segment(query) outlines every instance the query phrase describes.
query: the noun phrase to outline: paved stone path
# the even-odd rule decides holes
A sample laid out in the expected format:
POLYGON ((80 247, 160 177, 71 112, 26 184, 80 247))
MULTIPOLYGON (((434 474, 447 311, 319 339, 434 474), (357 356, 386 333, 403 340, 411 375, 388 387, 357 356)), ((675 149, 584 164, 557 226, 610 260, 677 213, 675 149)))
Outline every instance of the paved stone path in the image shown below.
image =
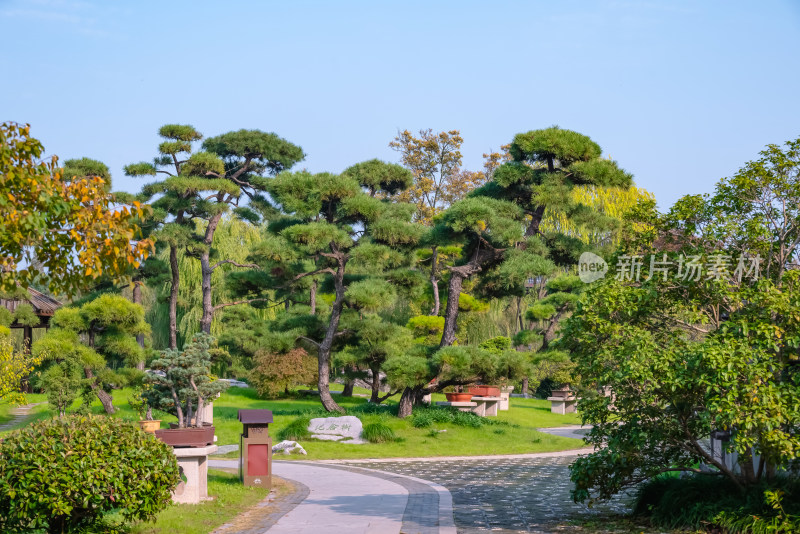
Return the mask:
POLYGON ((21 406, 12 409, 11 411, 12 419, 3 424, 0 425, 0 431, 8 430, 14 426, 19 424, 27 418, 33 408, 44 403, 43 401, 39 403, 34 403, 21 406))
POLYGON ((343 462, 349 464, 418 477, 443 485, 449 490, 453 498, 455 522, 459 534, 492 533, 548 533, 569 530, 569 521, 603 513, 625 513, 628 508, 628 496, 623 497, 604 505, 590 509, 573 503, 570 497, 571 483, 569 479, 568 466, 576 456, 540 456, 536 457, 477 459, 462 458, 455 460, 431 459, 427 461, 414 460, 410 461, 398 460, 343 462))

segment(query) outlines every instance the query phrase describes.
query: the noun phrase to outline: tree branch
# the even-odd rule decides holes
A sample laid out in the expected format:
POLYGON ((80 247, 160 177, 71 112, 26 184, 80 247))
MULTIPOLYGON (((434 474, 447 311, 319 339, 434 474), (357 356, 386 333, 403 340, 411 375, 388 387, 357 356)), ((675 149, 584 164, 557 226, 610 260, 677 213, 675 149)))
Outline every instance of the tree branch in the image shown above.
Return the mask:
MULTIPOLYGON (((264 302, 264 301, 268 302, 271 300, 268 298, 254 298, 252 299, 248 299, 237 301, 227 303, 219 304, 213 307, 213 311, 215 312, 220 309, 231 306, 242 304, 246 304, 254 302, 264 302)), ((282 302, 275 305, 276 306, 282 304, 282 302)))
POLYGON ((214 271, 215 269, 223 264, 231 264, 237 267, 242 268, 260 269, 260 266, 253 264, 240 264, 232 260, 221 260, 213 265, 211 268, 211 271, 214 271))

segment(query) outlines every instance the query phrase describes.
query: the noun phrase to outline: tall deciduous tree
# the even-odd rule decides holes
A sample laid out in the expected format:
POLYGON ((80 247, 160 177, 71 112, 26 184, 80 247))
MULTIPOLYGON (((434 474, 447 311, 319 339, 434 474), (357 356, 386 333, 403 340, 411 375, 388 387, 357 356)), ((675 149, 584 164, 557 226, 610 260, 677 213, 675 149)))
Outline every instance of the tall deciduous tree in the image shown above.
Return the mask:
POLYGON ((142 217, 148 208, 135 201, 132 206, 112 207, 114 200, 104 179, 96 175, 89 177, 66 177, 55 156, 48 162, 37 161, 43 151, 41 143, 30 136, 30 126, 4 122, 0 127, 0 248, 0 291, 14 291, 18 285, 26 287, 37 278, 55 292, 75 293, 103 274, 115 277, 125 273, 131 265, 136 267, 152 250, 152 241, 146 239, 136 240, 140 231, 135 223, 136 217, 142 217))

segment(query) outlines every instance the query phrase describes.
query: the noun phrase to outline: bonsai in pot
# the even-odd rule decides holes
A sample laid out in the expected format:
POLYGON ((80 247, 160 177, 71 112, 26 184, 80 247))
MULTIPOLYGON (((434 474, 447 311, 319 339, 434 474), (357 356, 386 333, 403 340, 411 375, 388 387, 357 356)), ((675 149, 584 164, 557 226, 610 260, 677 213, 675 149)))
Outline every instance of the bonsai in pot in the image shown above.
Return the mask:
POLYGON ((146 384, 142 387, 139 387, 134 390, 134 393, 129 400, 129 404, 137 413, 140 419, 137 422, 140 428, 146 432, 153 434, 159 429, 161 420, 153 419, 152 407, 147 400, 146 390, 151 388, 151 384, 146 384))
POLYGON ((203 419, 204 409, 207 402, 215 397, 226 387, 225 383, 216 380, 211 374, 211 348, 215 339, 206 333, 197 333, 182 351, 174 349, 165 350, 160 358, 151 363, 153 371, 145 380, 150 387, 146 392, 147 402, 154 407, 177 417, 177 428, 157 430, 155 435, 165 443, 178 447, 202 447, 213 443, 214 429, 213 425, 205 425, 203 419))

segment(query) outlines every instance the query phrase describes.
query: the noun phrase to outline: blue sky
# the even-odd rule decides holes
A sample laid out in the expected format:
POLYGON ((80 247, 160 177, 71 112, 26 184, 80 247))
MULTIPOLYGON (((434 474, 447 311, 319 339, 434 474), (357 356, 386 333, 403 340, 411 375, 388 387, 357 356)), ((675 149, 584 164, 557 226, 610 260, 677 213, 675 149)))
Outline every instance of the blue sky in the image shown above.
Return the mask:
POLYGON ((144 182, 123 176, 122 165, 154 157, 158 130, 163 123, 190 123, 207 136, 245 127, 272 131, 303 147, 308 157, 297 168, 336 172, 371 157, 398 162, 398 154, 387 147, 398 129, 461 130, 465 168, 480 169, 481 154, 510 141, 515 133, 556 125, 590 135, 666 208, 684 194, 710 192, 718 179, 731 174, 766 145, 800 137, 800 53, 800 1, 720 2, 664 1, 374 2, 97 2, 62 0, 0 1, 1 68, 0 119, 27 122, 48 151, 64 159, 85 156, 105 161, 112 170, 115 189, 136 191, 144 182))

